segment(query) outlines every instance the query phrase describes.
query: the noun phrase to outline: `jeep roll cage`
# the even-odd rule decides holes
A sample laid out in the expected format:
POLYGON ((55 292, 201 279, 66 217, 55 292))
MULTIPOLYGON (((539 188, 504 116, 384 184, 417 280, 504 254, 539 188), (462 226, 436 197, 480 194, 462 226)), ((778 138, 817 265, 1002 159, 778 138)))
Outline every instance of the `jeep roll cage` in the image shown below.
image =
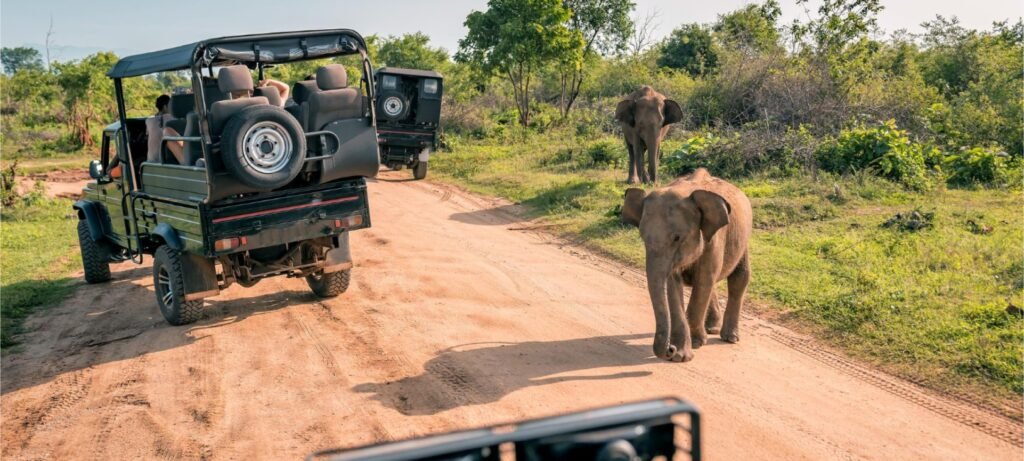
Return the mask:
MULTIPOLYGON (((122 80, 160 72, 169 72, 190 70, 196 112, 199 121, 200 137, 179 136, 165 139, 200 143, 203 158, 209 166, 213 146, 213 137, 208 120, 202 72, 205 67, 213 77, 213 67, 241 64, 257 70, 259 78, 263 78, 264 66, 358 54, 362 57, 363 71, 361 80, 366 86, 367 97, 372 101, 375 97, 372 65, 369 59, 365 40, 358 32, 348 29, 328 29, 229 36, 204 40, 168 49, 128 56, 119 60, 106 75, 113 79, 120 127, 127 127, 127 118, 122 80)), ((126 150, 125 169, 130 175, 130 187, 134 192, 140 189, 126 128, 120 129, 120 140, 126 150)), ((207 184, 212 184, 214 178, 210 168, 206 168, 207 184)), ((375 124, 376 117, 374 107, 370 104, 370 123, 375 124)))

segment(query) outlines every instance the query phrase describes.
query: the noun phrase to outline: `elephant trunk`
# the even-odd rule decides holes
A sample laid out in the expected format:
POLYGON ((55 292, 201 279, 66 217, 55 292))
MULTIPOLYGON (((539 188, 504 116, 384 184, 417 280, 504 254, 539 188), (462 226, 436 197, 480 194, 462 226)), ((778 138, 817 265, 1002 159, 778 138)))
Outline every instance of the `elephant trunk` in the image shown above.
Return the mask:
POLYGON ((648 286, 656 323, 653 351, 656 357, 665 357, 669 356, 670 315, 668 306, 667 291, 667 280, 669 272, 662 256, 648 252, 646 260, 646 267, 648 286))
POLYGON ((648 165, 648 175, 651 182, 656 182, 658 169, 659 167, 661 154, 660 150, 661 140, 661 126, 657 127, 652 127, 647 129, 644 134, 645 142, 648 147, 649 162, 648 165))

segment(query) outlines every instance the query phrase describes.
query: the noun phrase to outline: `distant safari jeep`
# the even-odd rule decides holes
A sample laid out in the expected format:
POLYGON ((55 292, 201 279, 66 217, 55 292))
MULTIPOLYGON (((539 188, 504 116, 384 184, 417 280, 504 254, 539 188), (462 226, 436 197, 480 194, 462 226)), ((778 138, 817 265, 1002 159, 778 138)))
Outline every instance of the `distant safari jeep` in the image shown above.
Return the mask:
POLYGON ((395 170, 408 166, 412 169, 415 179, 426 178, 429 158, 437 146, 443 87, 443 76, 433 71, 384 67, 375 72, 376 87, 380 91, 377 100, 378 133, 382 163, 395 170))
POLYGON ((349 251, 349 232, 370 226, 365 177, 375 177, 380 166, 373 107, 375 87, 363 37, 351 30, 338 29, 223 37, 123 58, 107 73, 113 80, 119 118, 104 129, 99 159, 89 164, 92 181, 85 187, 84 198, 73 205, 79 216, 78 230, 86 282, 95 283, 111 279, 109 263, 128 259, 141 264, 144 255, 152 255, 155 298, 166 321, 177 326, 200 319, 204 298, 214 296, 233 283, 248 287, 269 276, 304 277, 315 294, 326 298, 346 292, 353 263, 349 251), (161 122, 181 135, 177 136, 166 130, 157 152, 149 152, 146 119, 127 115, 124 79, 164 72, 189 72, 192 91, 171 96, 172 121, 161 122), (287 101, 282 100, 280 87, 254 87, 253 79, 263 81, 273 66, 300 61, 352 55, 361 56, 363 81, 349 87, 344 67, 336 64, 318 68, 315 81, 298 82, 287 101))

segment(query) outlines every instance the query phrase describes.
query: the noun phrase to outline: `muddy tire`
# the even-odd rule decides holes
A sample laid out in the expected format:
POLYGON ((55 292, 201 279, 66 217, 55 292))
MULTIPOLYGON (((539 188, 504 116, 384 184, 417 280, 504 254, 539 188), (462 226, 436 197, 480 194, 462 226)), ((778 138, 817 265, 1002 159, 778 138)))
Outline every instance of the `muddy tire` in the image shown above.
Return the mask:
POLYGON ((86 282, 92 284, 105 282, 111 280, 110 264, 106 249, 102 248, 99 244, 92 239, 86 219, 79 220, 77 229, 84 272, 84 278, 86 282))
POLYGON ((226 169, 241 182, 251 187, 261 190, 273 190, 287 185, 298 175, 304 165, 307 147, 303 130, 296 118, 280 107, 264 105, 246 107, 230 118, 225 126, 221 140, 223 162, 226 169))
POLYGON ((428 162, 417 161, 417 162, 413 169, 413 175, 415 180, 421 180, 425 178, 427 174, 428 166, 428 162))
POLYGON ((337 296, 347 291, 350 283, 351 273, 351 269, 324 274, 318 274, 307 276, 306 281, 313 293, 319 297, 326 298, 337 296))
POLYGON ((203 300, 186 301, 180 253, 163 244, 158 248, 154 256, 153 268, 154 280, 154 288, 156 293, 157 303, 164 318, 172 325, 185 325, 199 320, 202 314, 203 300))

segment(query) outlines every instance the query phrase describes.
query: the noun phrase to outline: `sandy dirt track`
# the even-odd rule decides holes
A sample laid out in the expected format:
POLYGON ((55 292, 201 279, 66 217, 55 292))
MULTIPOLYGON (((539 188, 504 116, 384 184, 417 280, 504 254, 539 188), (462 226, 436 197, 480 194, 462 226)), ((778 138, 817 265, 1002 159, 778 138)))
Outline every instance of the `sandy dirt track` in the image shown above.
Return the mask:
POLYGON ((234 286, 207 302, 205 319, 187 327, 172 327, 163 322, 155 304, 150 265, 116 264, 111 284, 81 285, 70 300, 29 320, 24 346, 2 358, 2 458, 8 459, 298 459, 316 450, 473 427, 665 395, 677 395, 696 403, 703 411, 707 459, 1022 459, 1022 424, 976 405, 955 401, 849 361, 784 328, 747 315, 741 322, 741 343, 732 346, 715 339, 686 364, 670 363, 651 357, 653 320, 642 274, 530 229, 508 206, 431 183, 404 181, 409 173, 386 173, 370 184, 373 228, 353 233, 354 283, 346 294, 324 302, 313 298, 302 279, 269 279, 249 289, 234 286))

